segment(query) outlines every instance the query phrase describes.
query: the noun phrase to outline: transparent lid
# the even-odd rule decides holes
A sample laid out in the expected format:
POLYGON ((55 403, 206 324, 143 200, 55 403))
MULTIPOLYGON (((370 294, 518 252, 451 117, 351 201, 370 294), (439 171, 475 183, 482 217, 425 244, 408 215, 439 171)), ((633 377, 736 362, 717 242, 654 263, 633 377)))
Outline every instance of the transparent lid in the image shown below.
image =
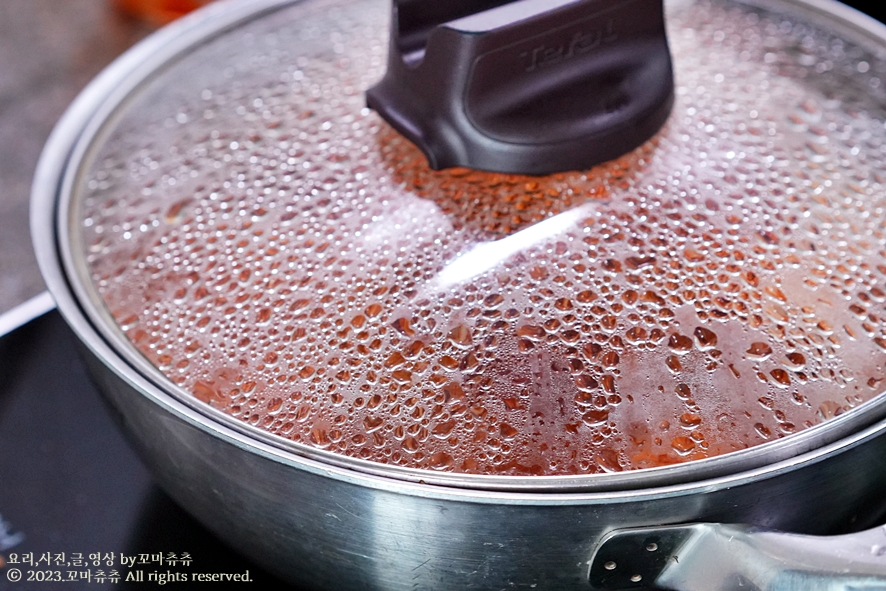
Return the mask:
POLYGON ((590 170, 537 177, 455 170, 431 171, 420 152, 366 107, 363 92, 384 74, 388 12, 385 0, 309 0, 217 35, 156 73, 108 119, 81 171, 71 210, 72 240, 94 289, 136 350, 184 392, 248 424, 304 445, 360 459, 414 468, 492 475, 564 475, 641 469, 707 458, 784 438, 852 409, 882 393, 886 358, 886 193, 885 64, 880 47, 827 31, 822 24, 735 3, 705 0, 668 4, 669 39, 676 74, 676 104, 663 130, 633 153, 590 170))

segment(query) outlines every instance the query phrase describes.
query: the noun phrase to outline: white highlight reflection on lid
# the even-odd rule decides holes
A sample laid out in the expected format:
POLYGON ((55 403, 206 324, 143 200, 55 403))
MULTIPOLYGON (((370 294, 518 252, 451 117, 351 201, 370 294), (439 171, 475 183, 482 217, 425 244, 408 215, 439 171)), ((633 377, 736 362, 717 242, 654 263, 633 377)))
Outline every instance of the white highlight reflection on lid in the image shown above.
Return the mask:
POLYGON ((497 241, 480 243, 445 266, 431 282, 432 287, 444 289, 466 282, 492 269, 513 255, 569 230, 580 220, 586 218, 589 212, 587 206, 580 206, 551 217, 497 241))

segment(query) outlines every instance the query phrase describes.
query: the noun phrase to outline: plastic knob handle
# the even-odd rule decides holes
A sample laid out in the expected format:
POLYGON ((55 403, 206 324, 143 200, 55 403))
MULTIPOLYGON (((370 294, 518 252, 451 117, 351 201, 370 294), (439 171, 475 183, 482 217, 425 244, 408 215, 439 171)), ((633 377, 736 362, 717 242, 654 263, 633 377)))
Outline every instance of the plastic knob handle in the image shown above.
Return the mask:
POLYGON ((424 152, 432 169, 462 166, 483 170, 539 175, 561 171, 584 169, 626 153, 654 135, 668 117, 673 103, 673 72, 664 27, 662 0, 594 0, 442 1, 394 0, 388 68, 382 81, 367 92, 367 103, 424 152))

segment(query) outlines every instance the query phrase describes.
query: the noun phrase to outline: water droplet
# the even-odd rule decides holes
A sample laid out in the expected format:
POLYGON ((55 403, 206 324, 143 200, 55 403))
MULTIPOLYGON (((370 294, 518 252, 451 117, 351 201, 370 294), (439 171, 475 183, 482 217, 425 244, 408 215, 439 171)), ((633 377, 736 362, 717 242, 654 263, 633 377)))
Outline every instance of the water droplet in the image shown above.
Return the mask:
POLYGON ((594 301, 598 297, 593 291, 589 290, 585 290, 580 292, 576 295, 576 299, 581 303, 588 304, 594 301))
POLYGON ((366 433, 371 433, 382 427, 384 425, 384 421, 381 417, 368 416, 364 418, 363 423, 366 433))
POLYGON ((589 391, 595 390, 598 386, 598 382, 593 377, 586 374, 581 374, 575 377, 575 382, 576 386, 582 390, 589 391))
POLYGON ((766 360, 772 353, 772 349, 768 344, 761 342, 753 342, 746 352, 749 358, 760 360, 766 360))
POLYGON ((506 439, 512 439, 516 437, 520 433, 519 430, 506 423, 502 423, 500 426, 500 432, 502 437, 506 439))
POLYGON ((678 333, 674 333, 669 337, 667 345, 669 349, 678 354, 685 354, 692 350, 693 342, 689 337, 678 333))
POLYGON ((625 266, 632 270, 637 270, 649 266, 654 265, 655 261, 655 256, 645 256, 641 257, 637 256, 630 256, 625 259, 625 266))
POLYGON ((411 321, 407 318, 399 318, 392 322, 391 326, 399 332, 404 335, 410 337, 415 335, 415 331, 411 326, 411 321))
POLYGON ((679 421, 681 426, 685 429, 694 429, 698 427, 702 422, 702 417, 694 413, 685 413, 680 416, 679 421))
POLYGON ((640 327, 634 327, 625 332, 625 338, 629 343, 636 344, 646 342, 648 338, 648 332, 644 328, 640 327))
POLYGON ((199 380, 194 383, 192 390, 197 398, 206 403, 209 403, 222 400, 222 398, 213 386, 205 382, 199 380))
POLYGON ((802 369, 805 365, 806 361, 805 356, 798 352, 793 352, 786 355, 786 360, 784 364, 787 368, 793 370, 797 370, 802 369))
POLYGON ((609 409, 593 409, 586 412, 582 415, 582 421, 591 426, 599 425, 607 421, 609 416, 609 409))
POLYGON ((561 311, 568 311, 573 309, 573 307, 570 298, 558 298, 554 303, 555 308, 561 311))
POLYGON ((787 303, 787 298, 779 287, 771 286, 764 287, 764 291, 767 295, 776 300, 787 303))
POLYGON ((601 364, 605 367, 609 368, 616 367, 620 360, 619 355, 614 351, 608 351, 601 357, 601 364))
POLYGON ((717 335, 712 331, 703 327, 696 327, 693 333, 698 347, 701 350, 706 350, 713 349, 717 344, 717 335))
POLYGON ((621 272, 622 268, 621 262, 615 259, 606 259, 602 262, 601 266, 603 269, 612 273, 617 273, 621 272))
POLYGON ((785 323, 789 322, 789 317, 785 309, 781 305, 770 302, 764 305, 764 311, 769 317, 778 322, 785 323))
POLYGON ((547 334, 544 328, 539 326, 529 325, 524 325, 519 327, 517 331, 518 336, 526 338, 535 339, 543 339, 547 334))
POLYGON ((695 448, 695 442, 689 437, 680 435, 674 438, 671 442, 671 447, 681 456, 690 454, 695 448))
POLYGON ((465 397, 465 392, 461 385, 455 382, 449 382, 441 389, 445 397, 443 402, 455 402, 462 401, 465 397))

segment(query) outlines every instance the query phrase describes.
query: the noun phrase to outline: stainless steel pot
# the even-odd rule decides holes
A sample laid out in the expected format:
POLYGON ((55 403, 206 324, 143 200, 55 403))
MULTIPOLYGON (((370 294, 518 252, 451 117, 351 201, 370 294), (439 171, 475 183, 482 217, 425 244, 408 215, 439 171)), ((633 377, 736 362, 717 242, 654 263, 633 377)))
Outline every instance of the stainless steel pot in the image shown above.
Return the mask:
MULTIPOLYGON (((90 288, 82 259, 72 246, 75 221, 70 211, 85 165, 127 104, 164 70, 186 58, 196 48, 231 31, 269 17, 296 19, 303 4, 284 0, 216 4, 156 34, 117 61, 82 93, 55 130, 39 164, 33 190, 33 229, 40 268, 61 312, 81 339, 91 370, 139 451, 170 495, 231 545, 292 582, 317 589, 587 589, 593 573, 624 572, 622 559, 591 563, 600 543, 614 530, 696 522, 738 523, 808 534, 827 534, 874 525, 886 511, 886 397, 881 396, 836 418, 783 439, 724 456, 674 466, 616 474, 527 478, 448 474, 374 464, 288 442, 253 428, 180 393, 132 348, 90 288)), ((833 27, 882 53, 886 50, 886 28, 831 1, 805 1, 761 3, 833 27)), ((869 552, 874 564, 860 567, 860 574, 886 574, 877 532, 869 552)), ((671 544, 676 553, 705 546, 704 536, 694 529, 671 544)), ((716 588, 736 588, 754 576, 729 568, 716 588)), ((628 580, 612 583, 640 589, 655 576, 630 570, 628 580)), ((652 538, 664 552, 665 534, 645 532, 638 548, 650 552, 652 538)), ((612 581, 594 579, 601 588, 612 581)), ((690 565, 689 553, 678 556, 690 565)))

